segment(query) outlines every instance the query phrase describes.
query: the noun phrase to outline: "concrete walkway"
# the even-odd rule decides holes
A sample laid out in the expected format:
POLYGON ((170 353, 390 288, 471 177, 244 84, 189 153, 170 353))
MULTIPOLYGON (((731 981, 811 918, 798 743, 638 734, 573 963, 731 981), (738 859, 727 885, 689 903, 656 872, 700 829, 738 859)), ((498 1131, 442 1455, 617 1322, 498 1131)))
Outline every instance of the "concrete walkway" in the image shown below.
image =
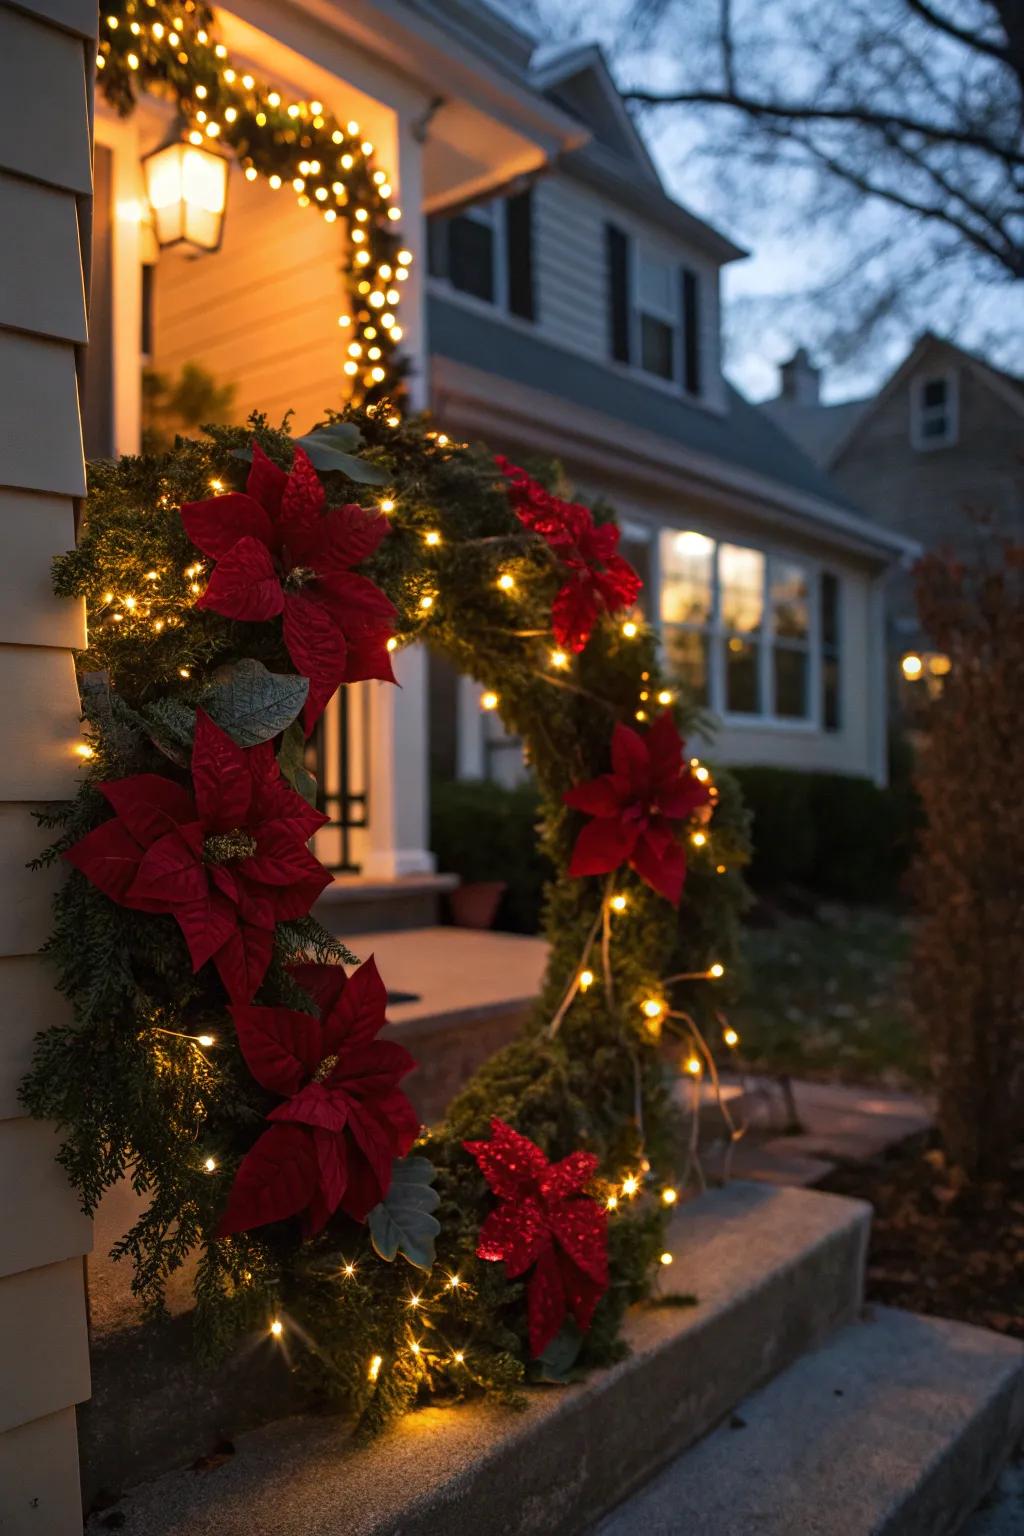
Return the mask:
MULTIPOLYGON (((839 1162, 872 1160, 911 1136, 927 1131, 933 1120, 927 1103, 907 1093, 797 1080, 790 1081, 791 1095, 801 1129, 785 1135, 791 1116, 791 1105, 779 1082, 770 1078, 728 1078, 727 1086, 742 1085, 742 1096, 729 1106, 734 1119, 747 1126, 746 1134, 734 1150, 731 1168, 732 1176, 783 1185, 812 1186, 828 1176, 839 1162)), ((713 1114, 708 1112, 705 1118, 713 1137, 713 1114)))

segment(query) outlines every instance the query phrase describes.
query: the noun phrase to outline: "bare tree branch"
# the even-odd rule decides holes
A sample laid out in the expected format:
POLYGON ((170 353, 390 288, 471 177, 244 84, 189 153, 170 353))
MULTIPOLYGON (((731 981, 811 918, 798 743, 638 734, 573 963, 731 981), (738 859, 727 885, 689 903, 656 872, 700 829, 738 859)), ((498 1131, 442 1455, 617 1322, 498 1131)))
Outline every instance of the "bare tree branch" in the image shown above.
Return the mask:
POLYGON ((935 10, 923 0, 904 0, 910 10, 933 27, 966 46, 1004 62, 1010 62, 1010 54, 1008 49, 983 37, 977 32, 960 26, 935 10))

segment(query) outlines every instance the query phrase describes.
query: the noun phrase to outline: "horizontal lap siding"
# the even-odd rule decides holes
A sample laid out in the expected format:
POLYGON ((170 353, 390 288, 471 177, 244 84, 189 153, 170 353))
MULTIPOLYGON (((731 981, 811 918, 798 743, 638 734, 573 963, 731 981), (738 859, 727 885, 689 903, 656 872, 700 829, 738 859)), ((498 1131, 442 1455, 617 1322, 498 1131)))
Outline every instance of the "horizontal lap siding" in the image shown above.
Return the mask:
POLYGON ((342 368, 351 334, 338 326, 338 316, 348 308, 341 269, 345 248, 344 223, 328 224, 314 208, 299 208, 289 186, 273 192, 264 179, 250 183, 232 168, 221 250, 195 258, 176 248, 162 252, 157 270, 154 368, 173 377, 188 362, 200 363, 219 383, 236 385, 232 419, 242 422, 252 409, 264 410, 275 423, 291 408, 297 429, 306 429, 330 407, 340 408, 348 391, 342 368))
POLYGON ((696 272, 699 277, 699 334, 703 401, 716 408, 724 408, 725 399, 720 367, 720 328, 718 271, 714 264, 678 239, 637 218, 617 204, 567 176, 557 174, 540 180, 535 187, 534 265, 539 331, 546 339, 581 352, 599 362, 610 361, 608 276, 605 225, 613 223, 635 238, 648 241, 661 256, 696 272))
POLYGON ((70 647, 85 639, 81 604, 57 601, 50 588, 50 563, 74 538, 74 499, 84 493, 77 364, 86 333, 80 228, 88 228, 91 179, 87 67, 98 14, 85 0, 24 0, 18 12, 0 5, 0 230, 13 237, 0 242, 0 566, 0 708, 6 723, 5 749, 0 758, 0 1211, 0 1356, 4 1363, 0 1410, 0 1529, 8 1536, 78 1536, 81 1526, 74 1404, 89 1394, 89 1375, 82 1256, 91 1245, 91 1228, 55 1159, 59 1139, 54 1127, 25 1117, 17 1095, 38 1033, 68 1020, 68 1007, 53 989, 53 973, 38 954, 52 927, 51 903, 61 872, 25 868, 48 839, 31 817, 34 803, 73 794, 79 706, 70 647))

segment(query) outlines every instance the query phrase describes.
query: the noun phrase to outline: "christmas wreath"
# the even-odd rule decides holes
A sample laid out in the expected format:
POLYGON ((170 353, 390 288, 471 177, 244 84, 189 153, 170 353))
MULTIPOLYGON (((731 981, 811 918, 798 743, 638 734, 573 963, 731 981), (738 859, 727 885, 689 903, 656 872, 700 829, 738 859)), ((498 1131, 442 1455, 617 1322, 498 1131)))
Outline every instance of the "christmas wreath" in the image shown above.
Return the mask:
POLYGON ((677 1084, 713 1073, 719 978, 733 960, 746 845, 745 817, 732 783, 684 754, 685 708, 658 672, 654 638, 635 607, 640 581, 619 554, 611 517, 562 499, 523 471, 448 438, 381 402, 334 419, 296 442, 258 417, 154 456, 93 464, 80 543, 56 562, 55 591, 87 601, 90 648, 78 658, 85 724, 81 791, 45 818, 57 835, 47 857, 71 866, 57 896, 50 954, 75 1017, 41 1035, 23 1099, 62 1131, 61 1160, 87 1211, 122 1177, 146 1196, 146 1209, 118 1246, 143 1304, 159 1312, 168 1275, 197 1252, 195 1334, 212 1355, 254 1334, 289 1342, 292 1365, 319 1395, 352 1410, 367 1431, 431 1393, 500 1392, 616 1357, 622 1312, 649 1292, 671 1205, 697 1172, 678 1132, 677 1084), (424 640, 482 683, 509 729, 523 736, 543 797, 542 843, 554 870, 546 896, 547 976, 529 1028, 470 1081, 440 1127, 421 1128, 400 1083, 414 1062, 402 1045, 378 1038, 386 1013, 386 978, 321 929, 310 909, 329 878, 308 845, 321 822, 305 742, 335 688, 361 678, 389 687, 394 650, 424 640))

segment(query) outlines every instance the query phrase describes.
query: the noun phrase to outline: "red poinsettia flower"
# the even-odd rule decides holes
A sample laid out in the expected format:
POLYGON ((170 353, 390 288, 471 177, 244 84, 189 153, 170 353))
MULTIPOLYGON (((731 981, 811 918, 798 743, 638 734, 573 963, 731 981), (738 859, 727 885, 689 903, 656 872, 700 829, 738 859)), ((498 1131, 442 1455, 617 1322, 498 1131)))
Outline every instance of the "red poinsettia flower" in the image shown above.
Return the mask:
POLYGON ((509 482, 509 496, 520 522, 546 540, 565 569, 566 579, 556 595, 552 609, 552 626, 557 643, 579 653, 584 649, 601 610, 613 614, 634 603, 643 584, 635 569, 618 553, 620 531, 614 523, 596 525, 589 507, 560 500, 501 455, 495 461, 509 482))
POLYGON ((386 642, 394 629, 395 607, 369 579, 350 570, 372 554, 388 531, 387 519, 353 504, 325 509, 325 492, 306 453, 297 445, 290 474, 273 464, 255 441, 246 493, 231 492, 180 508, 185 530, 194 545, 217 562, 206 589, 195 605, 233 619, 263 621, 283 614, 284 643, 298 672, 310 681, 303 717, 307 735, 340 684, 371 678, 395 681, 386 642))
POLYGON ((605 1209, 581 1192, 597 1170, 596 1156, 579 1150, 552 1165, 537 1145, 494 1116, 491 1141, 465 1141, 463 1145, 477 1161, 491 1189, 502 1201, 481 1225, 476 1256, 489 1261, 505 1261, 508 1278, 516 1278, 535 1265, 527 1286, 529 1339, 532 1357, 539 1356, 559 1331, 569 1311, 583 1332, 589 1329, 597 1303, 608 1287, 607 1224, 605 1209))
POLYGON ((163 776, 145 773, 98 785, 116 814, 67 850, 65 857, 110 899, 133 910, 174 915, 184 935, 195 970, 212 958, 233 1003, 249 1003, 265 974, 271 957, 275 922, 304 917, 331 877, 307 847, 308 838, 328 820, 293 791, 282 776, 270 742, 243 750, 200 709, 197 713, 191 769, 191 790, 163 776))
POLYGON ((624 724, 616 724, 611 744, 612 772, 571 788, 563 797, 566 804, 595 818, 579 832, 569 867, 570 876, 584 876, 610 873, 626 862, 655 891, 677 906, 682 894, 686 869, 685 851, 679 834, 682 823, 710 799, 708 789, 695 777, 684 757, 684 745, 670 712, 661 714, 644 737, 624 724))
POLYGON ((218 1231, 224 1236, 304 1212, 307 1234, 318 1233, 338 1208, 361 1222, 390 1189, 393 1160, 407 1153, 419 1130, 418 1116, 398 1083, 416 1064, 402 1045, 374 1038, 386 1021, 386 991, 372 956, 347 979, 342 967, 310 964, 293 967, 292 974, 320 1005, 320 1018, 282 1007, 234 1007, 232 1012, 242 1053, 253 1076, 266 1089, 286 1099, 267 1116, 274 1124, 261 1136, 240 1164, 218 1231))

